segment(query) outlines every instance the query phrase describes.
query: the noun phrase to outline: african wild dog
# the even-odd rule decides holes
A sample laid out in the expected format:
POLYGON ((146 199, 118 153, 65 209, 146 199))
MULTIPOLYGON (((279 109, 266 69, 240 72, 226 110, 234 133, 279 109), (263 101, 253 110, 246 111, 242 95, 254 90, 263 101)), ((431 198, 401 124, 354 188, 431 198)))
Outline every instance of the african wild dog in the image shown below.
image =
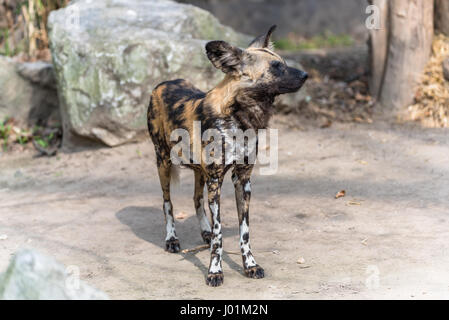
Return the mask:
MULTIPOLYGON (((206 44, 207 56, 214 66, 225 73, 224 79, 214 88, 206 93, 201 91, 185 80, 180 79, 161 83, 153 90, 148 111, 148 129, 156 151, 158 172, 163 194, 163 210, 166 222, 166 250, 170 252, 179 252, 180 246, 175 228, 172 203, 170 199, 170 185, 172 166, 170 150, 177 143, 170 140, 170 133, 177 128, 183 128, 192 134, 194 121, 200 121, 202 131, 212 128, 225 132, 226 129, 234 128, 255 130, 267 128, 270 117, 274 110, 273 102, 277 95, 298 91, 307 78, 307 73, 288 66, 278 54, 274 53, 270 37, 276 26, 272 26, 266 34, 257 38, 244 50, 222 41, 211 41, 206 44)), ((211 286, 218 286, 223 283, 222 260, 222 235, 220 219, 220 191, 224 177, 227 171, 232 168, 232 180, 234 184, 239 222, 240 242, 244 269, 247 276, 253 278, 264 278, 264 270, 256 262, 251 252, 249 237, 249 204, 251 191, 250 180, 253 164, 246 162, 242 164, 235 163, 227 164, 224 160, 220 163, 205 164, 202 152, 200 164, 188 163, 184 165, 194 170, 195 181, 194 202, 203 240, 211 245, 211 259, 206 283, 211 286), (203 191, 206 183, 208 194, 208 204, 212 217, 212 229, 209 223, 203 206, 203 191)))

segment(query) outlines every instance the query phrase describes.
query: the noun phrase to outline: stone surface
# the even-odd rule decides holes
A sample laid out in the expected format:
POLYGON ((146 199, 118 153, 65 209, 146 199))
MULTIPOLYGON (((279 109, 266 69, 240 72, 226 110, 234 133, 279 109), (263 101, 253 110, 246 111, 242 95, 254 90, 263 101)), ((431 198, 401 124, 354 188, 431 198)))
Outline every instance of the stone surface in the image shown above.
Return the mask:
POLYGON ((6 272, 0 275, 0 300, 105 300, 109 297, 104 293, 95 289, 80 281, 76 272, 76 268, 66 268, 52 258, 43 255, 33 250, 25 249, 16 253, 6 271, 6 272))
POLYGON ((26 122, 28 118, 30 106, 32 99, 32 93, 33 89, 31 84, 20 76, 16 71, 16 62, 9 58, 0 55, 0 122, 6 117, 13 117, 20 121, 26 122))
POLYGON ((38 85, 44 88, 56 89, 56 80, 54 74, 53 65, 50 63, 42 61, 35 62, 29 62, 18 64, 17 71, 20 75, 34 84, 38 85))
POLYGON ((58 100, 54 77, 51 64, 42 62, 28 63, 19 63, 7 57, 0 56, 0 88, 3 88, 0 92, 0 121, 8 117, 13 117, 21 125, 27 125, 31 126, 37 124, 42 125, 46 125, 50 122, 52 123, 59 122, 59 113, 58 100))
POLYGON ((92 140, 111 146, 115 146, 147 136, 146 113, 152 89, 160 82, 180 78, 188 80, 203 90, 209 90, 221 80, 223 74, 212 66, 206 56, 204 46, 207 41, 220 39, 245 48, 253 38, 234 32, 231 28, 221 25, 216 18, 206 11, 196 7, 165 0, 100 0, 96 1, 80 0, 73 2, 66 8, 52 12, 49 19, 51 49, 57 78, 64 133, 64 146, 68 147, 92 140))

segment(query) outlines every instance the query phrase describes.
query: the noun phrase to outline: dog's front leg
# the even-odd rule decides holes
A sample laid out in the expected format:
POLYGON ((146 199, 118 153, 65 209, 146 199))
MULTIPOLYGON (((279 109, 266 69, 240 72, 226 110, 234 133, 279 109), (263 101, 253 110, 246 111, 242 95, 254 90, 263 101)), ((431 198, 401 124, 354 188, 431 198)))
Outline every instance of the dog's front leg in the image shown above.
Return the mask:
POLYGON ((232 178, 235 188, 235 192, 238 214, 239 222, 240 244, 244 270, 247 276, 251 278, 264 278, 264 269, 257 264, 251 251, 249 235, 249 206, 251 194, 251 188, 250 177, 252 169, 252 165, 243 165, 241 166, 236 166, 232 174, 232 178))
POLYGON ((212 177, 207 179, 208 199, 209 208, 211 212, 213 225, 211 243, 211 256, 209 269, 206 283, 211 286, 220 286, 223 282, 222 259, 223 248, 222 245, 222 234, 220 216, 220 191, 222 183, 222 178, 212 177))

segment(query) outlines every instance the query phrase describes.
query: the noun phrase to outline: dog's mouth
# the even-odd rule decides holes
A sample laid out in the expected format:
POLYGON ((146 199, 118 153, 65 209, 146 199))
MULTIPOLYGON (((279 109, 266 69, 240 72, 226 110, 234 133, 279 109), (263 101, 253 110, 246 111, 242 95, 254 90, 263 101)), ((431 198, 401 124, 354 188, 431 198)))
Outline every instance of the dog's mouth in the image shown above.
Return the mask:
POLYGON ((279 94, 290 93, 291 93, 299 91, 305 82, 307 80, 301 80, 299 84, 297 84, 289 86, 281 86, 277 89, 279 89, 279 94))

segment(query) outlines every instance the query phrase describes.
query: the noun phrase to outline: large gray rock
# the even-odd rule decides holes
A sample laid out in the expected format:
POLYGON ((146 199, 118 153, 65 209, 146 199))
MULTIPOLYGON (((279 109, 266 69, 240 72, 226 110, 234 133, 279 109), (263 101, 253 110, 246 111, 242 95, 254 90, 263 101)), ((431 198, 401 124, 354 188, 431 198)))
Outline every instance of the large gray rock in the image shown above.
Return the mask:
POLYGON ((76 278, 77 274, 68 274, 65 267, 51 258, 40 254, 32 250, 26 249, 16 253, 5 273, 0 275, 0 300, 102 300, 109 299, 106 294, 91 287, 76 278))
POLYGON ((146 113, 152 89, 160 82, 180 78, 187 79, 203 90, 209 90, 222 79, 223 74, 212 66, 205 54, 204 46, 207 41, 221 39, 245 48, 252 38, 235 32, 231 28, 221 25, 216 18, 206 11, 193 6, 166 0, 73 0, 68 7, 52 12, 48 22, 51 49, 57 78, 64 133, 64 146, 68 147, 91 139, 112 146, 136 140, 140 137, 146 137, 146 113))
POLYGON ((21 125, 29 125, 31 126, 35 124, 46 125, 50 122, 54 123, 59 121, 59 112, 58 101, 55 78, 54 78, 52 65, 44 62, 26 63, 19 63, 10 58, 0 56, 0 121, 8 117, 13 117, 21 125))
POLYGON ((79 137, 96 140, 110 146, 114 146, 135 140, 146 130, 146 111, 152 90, 159 82, 176 78, 186 78, 202 89, 207 89, 219 81, 221 74, 213 68, 204 53, 205 40, 222 39, 241 45, 246 44, 250 39, 222 25, 208 12, 190 5, 184 5, 166 0, 75 0, 66 8, 52 12, 48 23, 51 48, 57 78, 64 133, 64 145, 68 146, 80 141, 79 137))

